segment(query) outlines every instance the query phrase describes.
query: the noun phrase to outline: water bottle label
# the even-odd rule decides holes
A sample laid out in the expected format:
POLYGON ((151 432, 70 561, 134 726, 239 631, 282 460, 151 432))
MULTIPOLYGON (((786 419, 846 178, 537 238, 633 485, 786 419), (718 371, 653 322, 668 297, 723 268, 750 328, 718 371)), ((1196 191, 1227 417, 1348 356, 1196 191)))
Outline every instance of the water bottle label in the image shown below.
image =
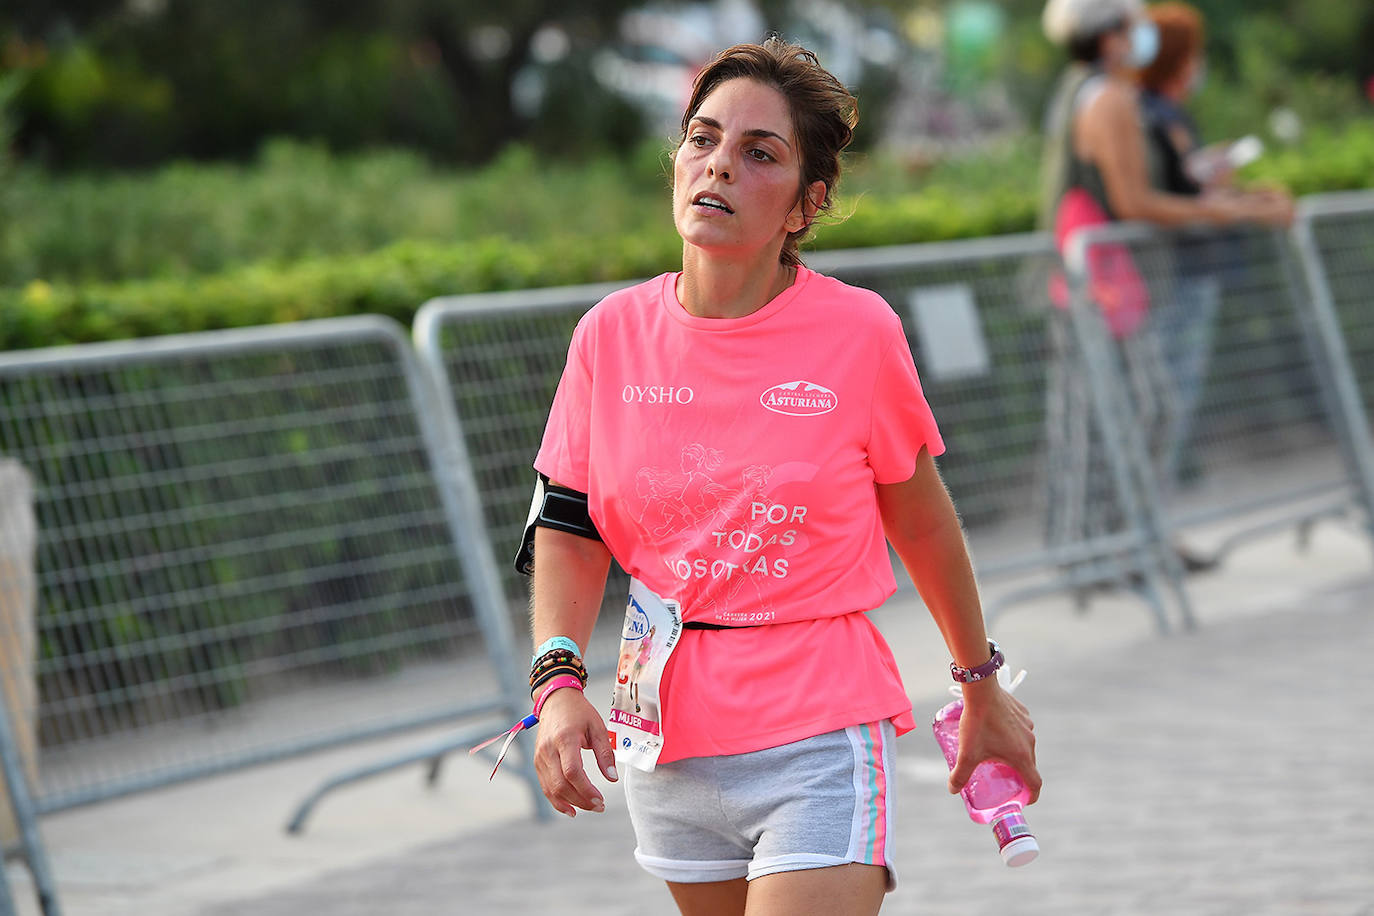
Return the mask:
POLYGON ((1018 812, 1009 814, 996 820, 992 825, 994 833, 1000 848, 1021 837, 1032 835, 1030 828, 1018 812))

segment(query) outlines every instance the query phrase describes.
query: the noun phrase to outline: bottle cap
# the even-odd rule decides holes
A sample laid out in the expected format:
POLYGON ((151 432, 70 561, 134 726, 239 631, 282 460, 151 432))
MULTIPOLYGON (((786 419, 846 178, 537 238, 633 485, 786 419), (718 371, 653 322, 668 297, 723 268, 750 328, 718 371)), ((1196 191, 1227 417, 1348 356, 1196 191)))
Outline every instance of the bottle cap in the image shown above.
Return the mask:
POLYGON ((1037 857, 1039 852, 1038 843, 1025 821, 1019 806, 1008 806, 992 823, 994 835, 997 840, 1003 860, 1009 867, 1018 867, 1029 863, 1037 857))
POLYGON ((1019 867, 1028 864, 1038 857, 1039 847, 1036 838, 1032 835, 1026 835, 1013 840, 1000 848, 1000 852, 1005 864, 1010 867, 1019 867))

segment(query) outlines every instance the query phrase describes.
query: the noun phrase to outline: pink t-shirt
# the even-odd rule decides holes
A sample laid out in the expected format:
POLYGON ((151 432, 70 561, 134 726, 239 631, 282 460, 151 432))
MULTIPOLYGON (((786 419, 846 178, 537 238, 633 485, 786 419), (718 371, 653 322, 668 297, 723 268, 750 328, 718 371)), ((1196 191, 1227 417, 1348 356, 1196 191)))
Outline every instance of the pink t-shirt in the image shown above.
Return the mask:
POLYGON ((675 296, 675 273, 609 295, 578 322, 535 466, 556 482, 589 493, 590 514, 619 565, 659 594, 680 601, 684 619, 747 629, 684 632, 663 677, 665 745, 659 760, 759 750, 862 722, 892 718, 900 733, 912 728, 911 709, 889 648, 865 614, 896 591, 873 484, 908 480, 922 447, 939 456, 944 445, 924 397, 899 318, 879 296, 801 267, 793 285, 758 311, 740 319, 703 319, 687 314, 675 296))

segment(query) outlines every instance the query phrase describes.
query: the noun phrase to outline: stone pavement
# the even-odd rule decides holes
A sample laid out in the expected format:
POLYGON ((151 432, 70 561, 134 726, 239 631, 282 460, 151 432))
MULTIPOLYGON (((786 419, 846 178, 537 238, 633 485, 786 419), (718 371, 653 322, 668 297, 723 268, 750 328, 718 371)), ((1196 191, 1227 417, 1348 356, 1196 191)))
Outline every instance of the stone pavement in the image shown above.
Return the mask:
MULTIPOLYGON (((1038 673, 1021 691, 1035 715, 1045 790, 1027 816, 1042 845, 1042 857, 1017 871, 1002 866, 989 830, 966 820, 960 802, 943 792, 944 768, 924 730, 901 739, 899 886, 886 903, 884 913, 1043 914, 1216 914, 1374 914, 1374 833, 1366 806, 1374 766, 1374 620, 1374 582, 1311 596, 1305 607, 1205 627, 1192 635, 1150 641, 1038 673)), ((604 916, 674 912, 664 887, 633 865, 630 827, 620 802, 604 816, 584 815, 547 826, 520 820, 271 894, 210 908, 206 916, 269 916, 299 914, 555 913, 604 916)), ((916 704, 931 712, 944 700, 936 694, 916 704)))
MULTIPOLYGON (((926 728, 899 739, 898 885, 883 913, 1164 914, 1328 914, 1374 916, 1374 831, 1364 807, 1374 765, 1374 586, 1368 542, 1347 530, 1323 524, 1305 554, 1283 536, 1237 551, 1222 569, 1190 582, 1201 625, 1194 633, 1160 637, 1136 600, 1107 594, 1082 614, 1060 595, 1008 613, 992 625, 1015 665, 1031 671, 1020 693, 1036 718, 1045 794, 1027 814, 1044 852, 1024 870, 1002 866, 989 829, 969 822, 960 801, 944 792, 945 766, 926 728)), ((281 829, 294 804, 328 774, 425 742, 408 735, 391 743, 262 767, 48 816, 42 825, 66 916, 241 916, 506 913, 614 916, 675 912, 664 887, 633 864, 633 840, 620 793, 610 788, 607 813, 540 825, 529 816, 529 797, 514 778, 487 783, 485 768, 454 755, 437 787, 426 788, 419 766, 351 787, 326 798, 302 837, 287 838, 281 829)), ((929 617, 908 592, 874 614, 893 646, 921 720, 943 703, 948 660, 929 617)), ((22 916, 35 912, 22 867, 8 872, 22 916)))

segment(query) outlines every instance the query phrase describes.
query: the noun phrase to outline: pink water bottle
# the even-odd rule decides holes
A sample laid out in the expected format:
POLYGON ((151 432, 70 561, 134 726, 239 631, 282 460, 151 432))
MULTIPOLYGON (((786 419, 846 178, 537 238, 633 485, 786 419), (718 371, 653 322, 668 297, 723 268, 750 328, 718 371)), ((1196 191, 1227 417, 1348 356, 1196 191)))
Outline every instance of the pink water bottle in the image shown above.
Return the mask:
MULTIPOLYGON (((991 824, 1003 859, 1008 866, 1017 867, 1028 864, 1038 856, 1039 845, 1021 814, 1031 794, 1019 774, 1007 764, 989 760, 978 765, 961 793, 970 817, 976 823, 991 824)), ((957 759, 959 722, 963 709, 963 699, 957 699, 944 706, 936 715, 933 722, 934 734, 950 768, 954 767, 957 759)))

